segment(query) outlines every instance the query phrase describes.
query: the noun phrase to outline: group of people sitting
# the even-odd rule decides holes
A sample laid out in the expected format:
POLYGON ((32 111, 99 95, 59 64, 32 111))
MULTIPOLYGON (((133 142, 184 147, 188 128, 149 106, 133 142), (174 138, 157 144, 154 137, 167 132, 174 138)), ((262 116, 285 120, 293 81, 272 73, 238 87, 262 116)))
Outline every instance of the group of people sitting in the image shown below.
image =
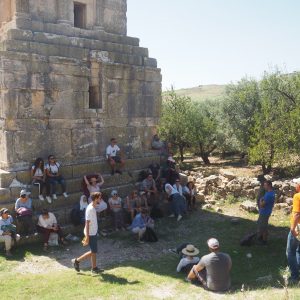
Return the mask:
POLYGON ((229 255, 220 251, 220 245, 218 240, 214 238, 210 238, 207 243, 210 253, 199 258, 199 250, 194 245, 187 243, 181 245, 175 249, 169 249, 173 252, 179 254, 181 258, 176 269, 177 272, 183 272, 187 274, 186 281, 189 282, 196 280, 206 289, 218 292, 227 291, 231 286, 230 274, 232 263, 231 259, 229 255))

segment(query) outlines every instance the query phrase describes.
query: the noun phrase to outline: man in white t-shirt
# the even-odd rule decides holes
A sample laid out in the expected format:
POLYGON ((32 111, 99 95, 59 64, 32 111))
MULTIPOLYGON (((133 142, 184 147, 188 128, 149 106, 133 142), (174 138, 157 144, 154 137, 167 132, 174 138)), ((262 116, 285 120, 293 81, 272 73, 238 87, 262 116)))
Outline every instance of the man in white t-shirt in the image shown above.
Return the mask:
POLYGON ((111 174, 114 175, 116 171, 116 173, 122 174, 122 169, 124 168, 125 162, 122 156, 121 150, 117 144, 117 142, 115 138, 113 138, 111 139, 111 143, 106 149, 106 154, 107 160, 110 165, 111 169, 111 174), (120 164, 120 169, 116 169, 116 165, 119 164, 120 164))
POLYGON ((97 267, 96 263, 97 245, 97 241, 98 225, 96 207, 98 205, 100 205, 100 202, 103 201, 100 192, 91 193, 92 202, 87 206, 85 214, 85 224, 84 233, 85 237, 83 241, 83 246, 89 245, 90 250, 79 257, 71 260, 75 269, 78 273, 80 270, 79 265, 81 261, 90 258, 92 267, 91 271, 93 274, 97 274, 103 271, 97 267))

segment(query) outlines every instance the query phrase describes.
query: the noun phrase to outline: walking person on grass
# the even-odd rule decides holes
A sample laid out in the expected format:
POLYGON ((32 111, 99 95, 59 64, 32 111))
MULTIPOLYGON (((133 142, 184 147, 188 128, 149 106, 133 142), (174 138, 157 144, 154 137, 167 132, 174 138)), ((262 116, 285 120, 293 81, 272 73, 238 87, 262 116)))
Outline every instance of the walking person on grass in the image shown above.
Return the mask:
POLYGON ((91 251, 88 251, 79 257, 71 260, 75 269, 78 273, 80 270, 80 262, 90 258, 91 260, 91 270, 92 274, 97 274, 104 271, 97 267, 96 259, 97 251, 97 239, 98 225, 96 207, 103 201, 100 192, 91 193, 92 202, 87 206, 85 216, 85 224, 84 233, 85 237, 83 240, 83 246, 89 245, 91 251))

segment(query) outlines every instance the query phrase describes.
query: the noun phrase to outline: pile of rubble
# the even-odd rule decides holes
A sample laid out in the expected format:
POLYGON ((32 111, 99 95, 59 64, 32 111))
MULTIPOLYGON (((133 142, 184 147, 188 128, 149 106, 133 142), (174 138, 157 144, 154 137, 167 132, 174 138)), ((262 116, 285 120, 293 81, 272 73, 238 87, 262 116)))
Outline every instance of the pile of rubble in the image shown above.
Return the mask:
MULTIPOLYGON (((185 172, 189 179, 194 181, 198 192, 197 200, 205 205, 204 207, 208 209, 219 209, 214 206, 218 204, 218 200, 224 200, 229 197, 233 197, 246 200, 240 205, 241 208, 250 212, 257 212, 256 198, 260 188, 260 183, 256 178, 242 177, 237 177, 231 172, 225 170, 221 170, 220 174, 207 176, 200 172, 190 171, 185 172)), ((274 209, 283 209, 286 214, 291 213, 292 202, 292 198, 295 192, 295 184, 290 180, 277 180, 272 182, 276 195, 276 203, 274 209)))

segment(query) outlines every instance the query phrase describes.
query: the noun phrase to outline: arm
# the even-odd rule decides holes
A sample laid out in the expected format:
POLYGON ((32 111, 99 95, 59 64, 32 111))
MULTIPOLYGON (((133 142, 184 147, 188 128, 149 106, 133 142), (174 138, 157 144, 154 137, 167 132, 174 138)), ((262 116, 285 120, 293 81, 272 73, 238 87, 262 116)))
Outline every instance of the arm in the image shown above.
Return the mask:
POLYGON ((176 271, 179 272, 180 272, 183 266, 183 259, 181 259, 177 266, 176 271))
POLYGON ((84 230, 85 234, 85 240, 83 244, 83 246, 87 246, 89 243, 89 228, 90 220, 86 220, 85 225, 85 232, 84 230))
POLYGON ((100 178, 99 184, 101 187, 104 183, 104 180, 102 175, 100 173, 98 174, 99 176, 99 180, 100 178))
POLYGON ((84 180, 87 186, 90 186, 90 184, 85 174, 84 179, 84 180))
POLYGON ((297 225, 300 221, 300 212, 294 212, 293 215, 291 223, 291 227, 290 228, 291 232, 294 237, 297 237, 298 233, 299 233, 297 227, 297 225))

